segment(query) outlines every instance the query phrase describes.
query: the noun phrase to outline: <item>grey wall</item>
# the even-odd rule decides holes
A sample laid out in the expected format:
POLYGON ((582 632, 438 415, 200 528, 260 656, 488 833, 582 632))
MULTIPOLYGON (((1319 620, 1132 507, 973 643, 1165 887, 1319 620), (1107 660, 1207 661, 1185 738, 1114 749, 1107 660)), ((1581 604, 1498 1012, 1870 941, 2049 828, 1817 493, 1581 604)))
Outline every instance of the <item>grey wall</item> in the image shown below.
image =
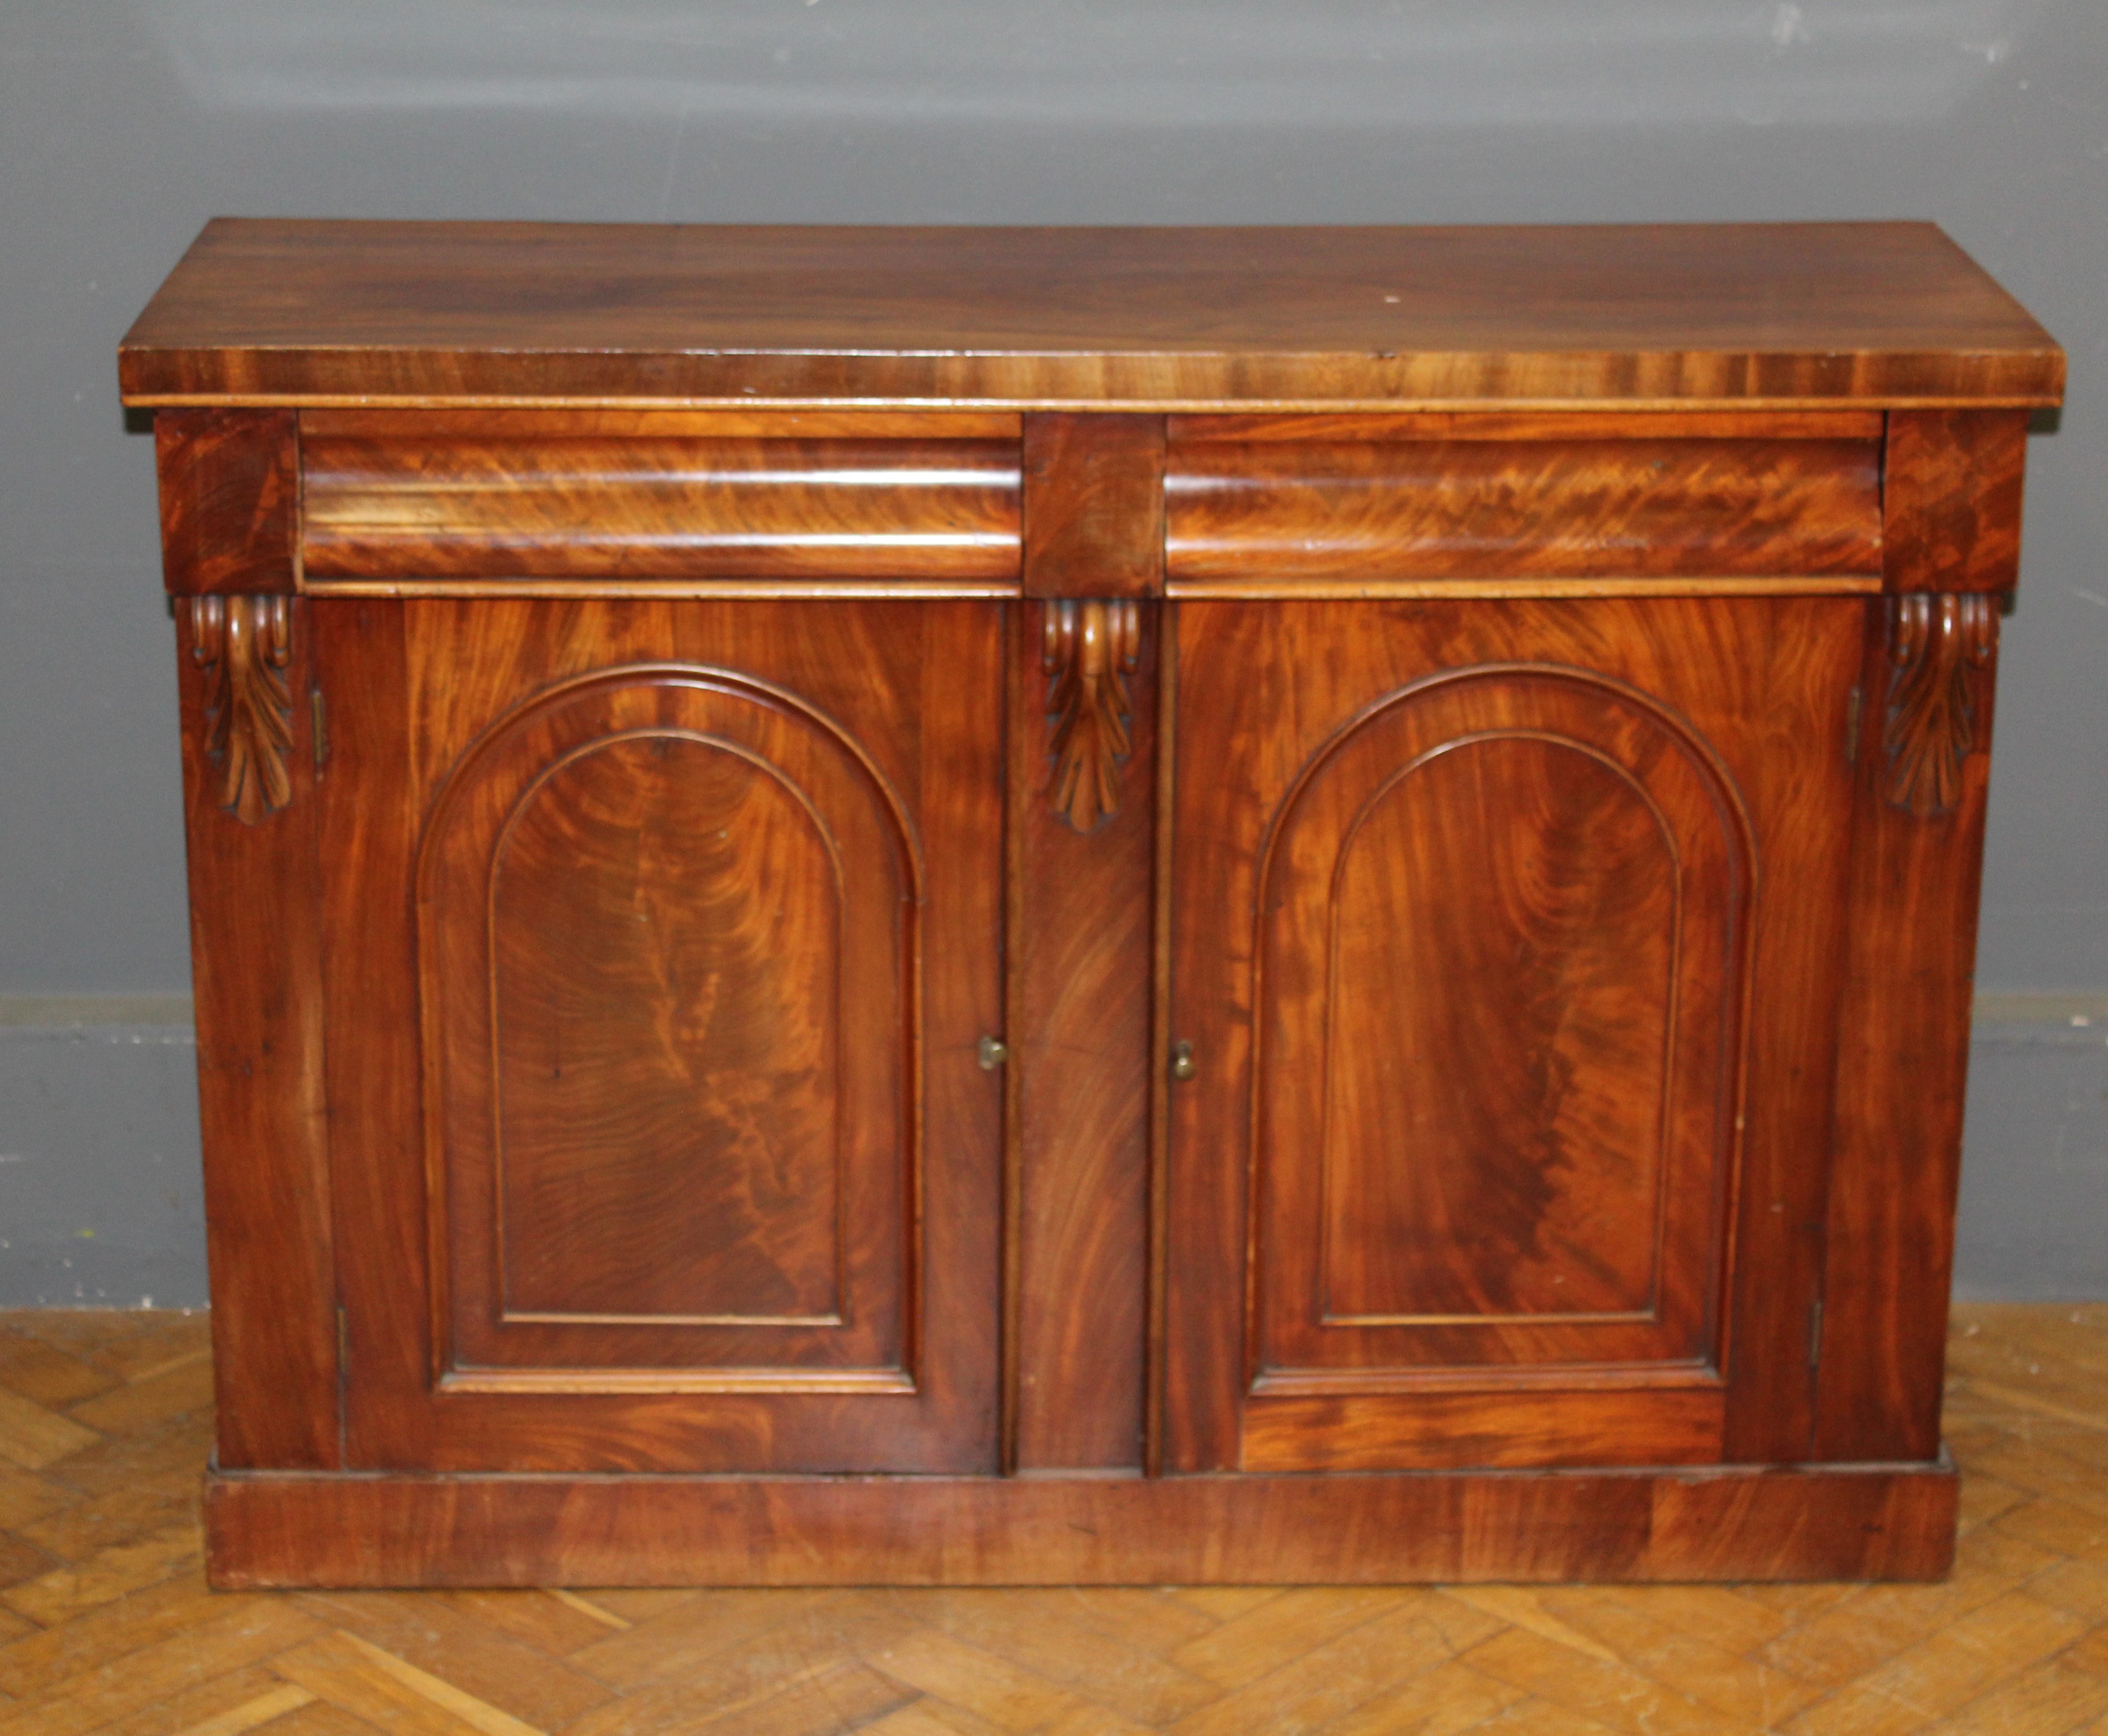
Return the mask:
POLYGON ((106 997, 65 999, 0 996, 0 1306, 200 1306, 206 1299, 195 1046, 187 1000, 106 997))
MULTIPOLYGON (((2108 578, 2099 569, 2108 441, 2108 7, 2094 0, 136 0, 0 1, 0 996, 181 993, 187 978, 169 623, 157 595, 150 443, 125 433, 113 392, 115 340, 204 219, 214 213, 604 219, 1133 222, 1482 221, 1925 217, 1939 221, 2036 311, 2072 352, 2071 398, 2060 433, 2034 442, 2022 609, 2007 627, 1980 982, 2010 993, 2108 992, 2108 713, 2096 697, 2108 639, 2108 578)), ((2029 1073, 2028 1038, 1980 1044, 1962 1275, 1979 1290, 2016 1289, 2053 1269, 2065 1292, 2108 1294, 2108 1165, 2099 1110, 2108 1055, 2032 1022, 2056 1057, 2029 1073), (2044 1092, 2092 1106, 2051 1139, 2044 1092)), ((61 1223, 118 1207, 147 1135, 82 1110, 46 1139, 101 1157, 24 1169, 0 1204, 61 1223)), ((0 1155, 29 1143, 30 1074, 0 1062, 0 1155)), ((118 1042, 34 1051, 84 1091, 118 1042)), ((0 1298, 43 1293, 16 1249, 0 1249, 0 1298)), ((152 1292, 155 1248, 142 1247, 136 1290, 152 1292)))

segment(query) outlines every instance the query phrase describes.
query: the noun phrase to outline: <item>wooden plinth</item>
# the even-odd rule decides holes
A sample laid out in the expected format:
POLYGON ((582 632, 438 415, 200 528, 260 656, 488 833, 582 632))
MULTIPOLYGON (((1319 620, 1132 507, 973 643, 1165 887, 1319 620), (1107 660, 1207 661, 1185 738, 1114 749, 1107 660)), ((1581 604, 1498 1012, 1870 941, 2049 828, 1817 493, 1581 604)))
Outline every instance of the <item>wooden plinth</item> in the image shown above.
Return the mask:
POLYGON ((1939 1579, 1952 1563, 1958 1478, 1944 1456, 1938 1463, 1682 1470, 1072 1478, 576 1477, 213 1473, 206 1500, 210 1578, 218 1589, 298 1586, 989 1585, 1939 1579))

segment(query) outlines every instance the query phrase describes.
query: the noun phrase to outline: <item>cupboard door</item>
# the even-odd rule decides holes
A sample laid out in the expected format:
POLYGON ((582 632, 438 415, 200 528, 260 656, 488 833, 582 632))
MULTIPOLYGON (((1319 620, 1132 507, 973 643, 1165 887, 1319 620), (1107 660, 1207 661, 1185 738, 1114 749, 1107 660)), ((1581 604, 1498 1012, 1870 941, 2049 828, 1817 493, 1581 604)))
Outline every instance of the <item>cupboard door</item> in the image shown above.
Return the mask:
POLYGON ((1849 835, 1848 721, 1863 614, 1849 600, 1180 605, 1178 765, 1173 852, 1172 1034, 1193 1045, 1194 1078, 1171 1088, 1170 1462, 1266 1469, 1710 1462, 1740 1453, 1792 1459, 1805 1450, 1813 1224, 1819 1214, 1835 953, 1821 944, 1840 899, 1849 835), (1737 1263, 1754 1260, 1770 1293, 1741 1306, 1737 1263))
POLYGON ((849 1470, 984 1468, 993 1460, 1000 1082, 975 1064, 978 1037, 998 1028, 1001 604, 430 602, 318 605, 322 682, 338 706, 324 826, 342 840, 335 930, 360 939, 330 983, 331 1152, 348 1262, 349 1463, 511 1469, 849 1470), (394 1270, 361 1262, 372 1246, 394 1248, 394 1270))

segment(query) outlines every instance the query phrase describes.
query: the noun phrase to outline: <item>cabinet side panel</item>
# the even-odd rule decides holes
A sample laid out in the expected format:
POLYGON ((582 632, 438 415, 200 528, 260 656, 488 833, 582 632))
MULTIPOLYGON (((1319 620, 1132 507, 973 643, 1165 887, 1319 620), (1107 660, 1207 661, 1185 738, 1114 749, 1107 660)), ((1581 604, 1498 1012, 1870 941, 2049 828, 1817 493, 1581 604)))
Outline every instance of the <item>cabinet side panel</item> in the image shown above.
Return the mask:
POLYGON ((228 1468, 327 1468, 339 1464, 337 1338, 328 1183, 320 932, 316 867, 318 796, 308 712, 309 617, 295 601, 285 605, 291 657, 277 674, 295 704, 279 713, 291 735, 274 762, 283 769, 282 805, 265 808, 261 777, 243 783, 247 795, 230 804, 229 754, 273 750, 242 743, 240 722, 218 728, 237 704, 275 705, 269 695, 238 695, 221 677, 227 667, 205 640, 214 632, 185 606, 177 611, 200 1111, 204 1141, 219 1464, 228 1468))
POLYGON ((1152 856, 1157 618, 1144 609, 1138 668, 1127 682, 1130 754, 1114 767, 1115 807, 1084 833, 1055 807, 1047 701, 1054 677, 1041 668, 1044 604, 1026 604, 1011 727, 1010 763, 1016 884, 1009 947, 1013 974, 1009 1064, 1016 1072, 1019 1200, 1015 1282, 1017 1466, 1026 1468, 1122 1467, 1140 1463, 1146 1271, 1151 950, 1150 893, 1152 856))
POLYGON ((1996 624, 1993 598, 1902 597, 1870 606, 1839 1058, 1813 1458, 1823 1460, 1932 1457, 1938 1441, 1980 888, 1996 624))

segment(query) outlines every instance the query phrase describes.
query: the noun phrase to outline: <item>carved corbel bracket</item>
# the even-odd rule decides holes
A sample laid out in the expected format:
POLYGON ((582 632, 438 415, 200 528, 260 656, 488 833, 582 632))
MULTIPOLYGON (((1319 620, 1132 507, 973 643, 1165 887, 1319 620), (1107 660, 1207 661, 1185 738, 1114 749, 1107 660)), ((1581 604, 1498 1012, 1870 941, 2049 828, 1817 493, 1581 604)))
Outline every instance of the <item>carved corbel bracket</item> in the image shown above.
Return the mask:
POLYGON ((1913 593, 1894 598, 1890 604, 1888 693, 1884 722, 1884 745, 1887 762, 1886 799, 1920 818, 1951 812, 1960 800, 1962 762, 1985 735, 1986 672, 1995 654, 1998 635, 1998 599, 1991 595, 1913 593))
POLYGON ((1047 707, 1052 772, 1047 792, 1053 808, 1075 830, 1088 833, 1118 811, 1117 769, 1131 753, 1129 677, 1137 667, 1140 645, 1139 611, 1134 601, 1059 600, 1044 605, 1043 668, 1048 678, 1047 707))
POLYGON ((194 662, 204 673, 205 750, 222 774, 220 804, 246 825, 254 825, 291 801, 291 702, 286 671, 291 660, 291 600, 281 595, 209 595, 185 598, 194 662))

